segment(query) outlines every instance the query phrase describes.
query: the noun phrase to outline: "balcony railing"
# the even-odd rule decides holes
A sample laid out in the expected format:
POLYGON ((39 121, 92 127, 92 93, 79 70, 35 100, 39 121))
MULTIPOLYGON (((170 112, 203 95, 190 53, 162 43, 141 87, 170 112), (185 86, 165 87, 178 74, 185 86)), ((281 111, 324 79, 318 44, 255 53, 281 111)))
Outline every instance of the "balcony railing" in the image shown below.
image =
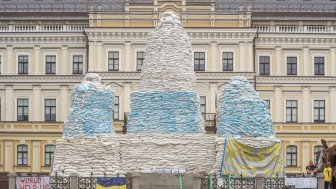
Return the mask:
POLYGON ((254 28, 258 29, 258 32, 263 33, 336 33, 336 26, 294 26, 278 26, 260 25, 255 25, 254 28))
POLYGON ((84 31, 84 29, 88 27, 88 25, 82 24, 72 24, 68 25, 56 24, 42 24, 38 25, 30 24, 22 24, 20 25, 0 25, 0 32, 80 32, 84 31))

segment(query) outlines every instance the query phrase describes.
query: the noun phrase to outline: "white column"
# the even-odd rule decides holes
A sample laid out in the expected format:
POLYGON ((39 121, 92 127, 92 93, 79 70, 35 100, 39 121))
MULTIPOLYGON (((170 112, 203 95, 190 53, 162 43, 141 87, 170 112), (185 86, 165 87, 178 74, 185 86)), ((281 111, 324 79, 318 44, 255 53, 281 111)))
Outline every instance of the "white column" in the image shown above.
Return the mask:
POLYGON ((281 47, 276 47, 276 51, 275 60, 276 71, 275 72, 277 76, 282 75, 281 72, 282 69, 281 68, 282 63, 281 58, 281 47))
POLYGON ((14 94, 14 90, 13 85, 6 85, 5 88, 5 105, 6 111, 4 111, 5 115, 4 119, 2 120, 7 121, 15 121, 15 113, 14 109, 15 104, 14 99, 15 101, 14 94))
POLYGON ((275 87, 274 97, 275 101, 275 108, 276 106, 274 115, 275 122, 283 122, 282 118, 283 107, 282 91, 281 87, 275 87))
POLYGON ((330 72, 331 76, 336 76, 336 48, 331 48, 330 59, 330 70, 331 68, 330 72))
POLYGON ((62 101, 60 104, 60 108, 57 108, 59 113, 60 113, 57 119, 59 120, 57 121, 63 121, 67 120, 67 116, 69 107, 68 102, 68 86, 66 85, 61 85, 60 88, 60 98, 62 101))
POLYGON ((130 112, 130 105, 131 89, 131 82, 125 82, 124 85, 124 112, 130 112))
POLYGON ((4 67, 4 75, 6 72, 10 75, 15 74, 16 71, 15 70, 16 66, 15 61, 14 62, 15 58, 14 57, 14 60, 13 61, 14 54, 13 50, 13 46, 9 45, 9 47, 8 45, 6 49, 7 51, 7 59, 6 63, 4 67))
POLYGON ((33 116, 33 120, 31 121, 43 121, 43 117, 41 113, 45 111, 40 111, 43 109, 42 104, 43 104, 43 100, 41 96, 41 86, 39 85, 33 85, 33 101, 32 106, 33 104, 33 110, 32 114, 33 116))
POLYGON ((134 63, 131 59, 132 55, 130 54, 132 54, 131 49, 131 44, 130 42, 126 42, 125 45, 125 52, 126 50, 125 55, 125 71, 128 72, 126 71, 131 71, 131 69, 130 68, 132 63, 134 63))
POLYGON ((40 145, 40 141, 36 140, 33 140, 32 143, 32 161, 29 162, 32 162, 32 172, 40 172, 41 162, 40 145))
POLYGON ((210 83, 210 102, 209 113, 216 113, 216 101, 217 95, 216 97, 217 90, 218 88, 217 83, 213 82, 214 83, 210 83))
POLYGON ((240 42, 239 44, 239 48, 240 62, 240 67, 239 71, 242 72, 246 71, 245 70, 245 65, 244 67, 245 63, 245 55, 246 57, 245 52, 245 44, 244 42, 240 42))
POLYGON ((309 87, 303 87, 302 102, 302 122, 307 123, 307 122, 311 122, 310 115, 311 109, 310 104, 311 106, 310 97, 310 91, 309 87))
MULTIPOLYGON (((222 70, 217 70, 218 66, 217 65, 218 61, 217 60, 217 43, 215 42, 211 42, 211 61, 212 59, 211 64, 211 71, 213 72, 220 71, 222 70)), ((207 71, 206 69, 205 71, 207 71)))
POLYGON ((253 68, 254 64, 253 61, 254 63, 253 59, 254 61, 253 49, 253 45, 251 41, 249 44, 248 42, 248 61, 247 59, 248 65, 248 72, 253 72, 253 68))
POLYGON ((306 76, 309 74, 309 60, 308 53, 308 49, 309 48, 305 47, 303 49, 303 65, 302 63, 303 71, 303 75, 306 76))
POLYGON ((98 42, 97 45, 97 67, 96 71, 103 71, 102 68, 102 43, 100 42, 98 42))
POLYGON ((13 154, 13 150, 14 146, 12 142, 12 140, 5 140, 5 150, 4 154, 5 160, 5 172, 12 172, 13 170, 13 164, 14 166, 13 158, 14 160, 13 154))
MULTIPOLYGON (((301 170, 305 170, 306 165, 310 164, 309 163, 310 157, 311 159, 311 154, 309 153, 310 149, 309 141, 302 141, 302 149, 301 153, 302 151, 301 158, 302 156, 301 161, 302 159, 301 164, 301 170)), ((298 160, 300 159, 299 157, 298 160)), ((299 161, 298 163, 300 163, 299 161)))
POLYGON ((330 107, 329 105, 330 109, 329 107, 330 117, 329 115, 330 119, 330 122, 335 123, 336 121, 336 110, 335 112, 336 106, 336 87, 330 87, 330 94, 329 92, 330 98, 329 96, 330 102, 330 107))
POLYGON ((40 68, 41 67, 40 64, 40 46, 34 46, 34 74, 39 75, 37 74, 42 74, 40 68))
MULTIPOLYGON (((71 68, 72 67, 71 63, 72 65, 72 62, 67 62, 67 57, 68 47, 66 46, 62 46, 61 52, 62 54, 62 60, 60 61, 58 61, 59 66, 58 67, 61 73, 61 75, 65 75, 67 74, 67 70, 70 71, 68 70, 72 70, 71 69, 67 69, 68 66, 71 68)), ((68 73, 69 74, 73 73, 72 72, 72 71, 68 73)))
MULTIPOLYGON (((93 42, 89 42, 89 59, 88 68, 88 72, 90 72, 94 71, 94 67, 95 63, 94 60, 95 62, 94 57, 94 44, 93 42)), ((105 68, 104 71, 106 71, 105 68)))

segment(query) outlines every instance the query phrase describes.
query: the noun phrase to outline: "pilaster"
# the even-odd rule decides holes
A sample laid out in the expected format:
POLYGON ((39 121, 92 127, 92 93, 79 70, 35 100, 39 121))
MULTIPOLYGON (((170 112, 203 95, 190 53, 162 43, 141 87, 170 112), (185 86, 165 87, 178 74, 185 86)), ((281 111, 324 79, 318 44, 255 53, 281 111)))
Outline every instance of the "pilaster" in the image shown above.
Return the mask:
POLYGON ((282 117, 283 117, 282 115, 283 103, 282 94, 282 90, 280 86, 276 86, 275 88, 275 92, 274 93, 276 101, 275 102, 275 108, 276 106, 278 111, 275 115, 274 113, 275 117, 275 122, 283 122, 282 117))
POLYGON ((308 87, 303 87, 302 92, 302 122, 306 123, 311 122, 310 117, 310 88, 308 87))
POLYGON ((31 121, 43 121, 43 119, 41 113, 42 106, 43 102, 43 99, 41 97, 41 86, 39 85, 33 85, 33 109, 34 111, 32 115, 33 115, 33 120, 31 121))
POLYGON ((5 105, 6 111, 4 112, 5 114, 4 121, 15 121, 15 116, 14 105, 15 107, 14 98, 14 90, 13 85, 6 85, 5 88, 5 105))
POLYGON ((33 150, 31 151, 33 152, 32 157, 33 155, 32 162, 33 160, 32 165, 32 172, 40 172, 41 162, 40 145, 40 141, 39 140, 36 140, 32 141, 33 150))
POLYGON ((218 88, 218 84, 214 82, 213 82, 211 83, 210 84, 210 102, 209 113, 216 113, 216 93, 218 88))
POLYGON ((240 56, 239 61, 240 67, 239 65, 239 70, 240 72, 244 72, 245 70, 245 65, 244 67, 245 63, 245 44, 244 42, 240 42, 239 45, 239 54, 240 56))
POLYGON ((276 53, 275 51, 275 68, 276 68, 275 72, 277 76, 283 75, 281 73, 282 70, 281 67, 282 63, 281 58, 281 47, 277 46, 275 49, 276 53))
POLYGON ((210 46, 211 44, 211 70, 212 72, 216 72, 217 71, 216 67, 217 69, 217 43, 215 42, 211 42, 210 46))
POLYGON ((60 112, 60 116, 58 117, 59 121, 65 121, 67 118, 68 111, 69 107, 68 102, 68 86, 66 85, 61 85, 60 88, 60 99, 62 99, 62 103, 60 103, 60 107, 58 112, 60 112))
POLYGON ((127 72, 132 70, 130 69, 132 61, 131 60, 131 53, 132 55, 131 48, 131 42, 127 41, 125 44, 125 52, 126 50, 125 55, 125 71, 127 72))
POLYGON ((14 157, 12 157, 13 153, 13 147, 14 149, 13 141, 11 140, 5 140, 5 172, 9 172, 13 171, 13 169, 14 161, 13 163, 14 157))
POLYGON ((34 71, 33 73, 37 75, 41 74, 42 69, 41 71, 40 68, 40 46, 36 45, 38 46, 34 46, 34 71))

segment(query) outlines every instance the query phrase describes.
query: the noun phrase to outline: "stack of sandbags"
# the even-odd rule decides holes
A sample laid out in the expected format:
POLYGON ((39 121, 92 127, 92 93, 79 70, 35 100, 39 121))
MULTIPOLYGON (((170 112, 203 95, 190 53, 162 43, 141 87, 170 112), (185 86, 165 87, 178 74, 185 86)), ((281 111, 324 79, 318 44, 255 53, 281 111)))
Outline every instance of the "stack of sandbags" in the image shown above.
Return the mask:
POLYGON ((106 175, 109 176, 113 176, 119 174, 126 174, 121 169, 120 146, 118 140, 114 137, 100 137, 95 139, 82 138, 78 138, 69 140, 64 140, 64 139, 57 141, 55 150, 53 171, 52 175, 56 174, 60 176, 69 176, 72 172, 77 173, 81 176, 86 177, 90 177, 91 175, 97 177, 106 175))
POLYGON ((246 78, 242 77, 233 77, 229 83, 225 86, 221 95, 218 101, 217 118, 217 127, 219 136, 232 137, 271 137, 275 136, 273 125, 269 111, 265 102, 258 95, 253 87, 249 83, 246 78))
POLYGON ((188 173, 195 173, 210 172, 215 162, 216 153, 215 146, 214 136, 209 136, 202 134, 126 134, 128 135, 119 136, 121 160, 123 171, 134 173, 155 173, 159 169, 177 169, 184 170, 188 173))
POLYGON ((163 15, 163 17, 158 25, 149 35, 146 50, 144 63, 140 79, 140 90, 155 90, 190 91, 195 91, 196 79, 194 71, 193 57, 190 39, 177 17, 174 13, 168 12, 163 15))
POLYGON ((132 101, 131 106, 132 111, 129 114, 128 129, 128 133, 203 133, 202 118, 199 106, 199 98, 197 92, 159 91, 138 91, 132 93, 131 97, 132 101))
POLYGON ((101 135, 110 135, 114 133, 113 124, 113 120, 112 116, 114 100, 114 92, 110 88, 106 87, 100 83, 100 79, 98 74, 91 74, 86 75, 83 82, 75 87, 72 94, 71 99, 72 103, 69 114, 68 119, 65 123, 64 134, 64 138, 79 137, 93 137, 101 135))

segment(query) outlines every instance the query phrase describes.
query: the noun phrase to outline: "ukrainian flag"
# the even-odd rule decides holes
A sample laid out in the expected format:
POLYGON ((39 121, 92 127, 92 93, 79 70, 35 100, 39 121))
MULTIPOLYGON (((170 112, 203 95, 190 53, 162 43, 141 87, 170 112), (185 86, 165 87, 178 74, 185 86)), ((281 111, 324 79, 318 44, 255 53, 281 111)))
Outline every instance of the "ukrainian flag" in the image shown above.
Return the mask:
POLYGON ((126 177, 97 177, 97 180, 96 189, 126 189, 126 177))

